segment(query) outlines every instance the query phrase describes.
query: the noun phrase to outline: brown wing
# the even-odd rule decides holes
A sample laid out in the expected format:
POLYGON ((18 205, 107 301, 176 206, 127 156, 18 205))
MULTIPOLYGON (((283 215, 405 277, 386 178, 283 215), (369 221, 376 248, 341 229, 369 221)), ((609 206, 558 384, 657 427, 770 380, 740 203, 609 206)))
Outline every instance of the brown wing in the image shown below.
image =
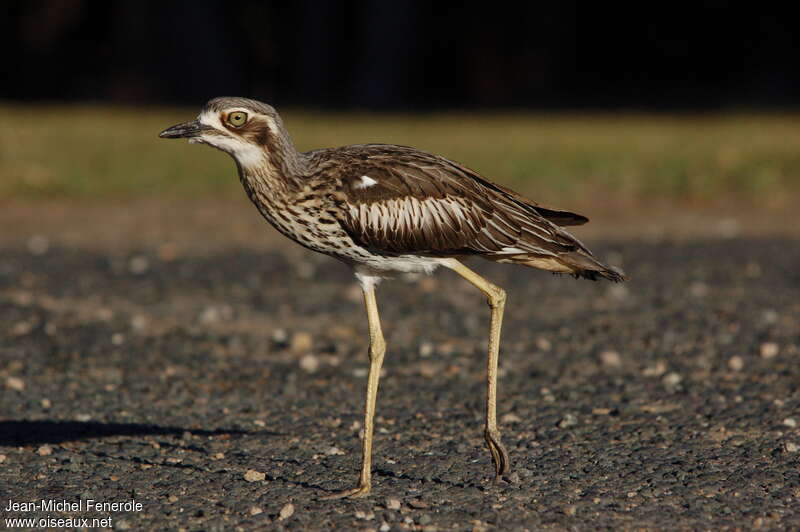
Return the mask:
MULTIPOLYGON (((546 219, 539 211, 541 207, 508 190, 485 180, 473 172, 444 158, 409 148, 395 146, 367 145, 350 147, 354 154, 360 150, 358 156, 349 159, 345 173, 340 174, 346 214, 340 221, 355 242, 375 252, 394 254, 423 254, 437 256, 479 254, 491 259, 512 262, 514 257, 539 258, 555 258, 562 254, 577 251, 588 252, 579 241, 546 219)), ((571 213, 563 213, 563 219, 582 218, 571 213)))
POLYGON ((476 175, 483 184, 498 191, 517 202, 523 204, 532 209, 538 214, 549 221, 559 226, 570 226, 583 225, 590 220, 585 216, 571 212, 544 206, 520 195, 512 190, 497 184, 488 181, 476 175))
POLYGON ((582 215, 575 213, 545 206, 527 198, 504 186, 489 181, 470 169, 452 161, 443 158, 439 158, 446 165, 455 169, 484 186, 498 193, 506 199, 514 202, 522 206, 527 210, 532 210, 537 214, 549 221, 559 226, 571 226, 586 224, 590 219, 582 215))

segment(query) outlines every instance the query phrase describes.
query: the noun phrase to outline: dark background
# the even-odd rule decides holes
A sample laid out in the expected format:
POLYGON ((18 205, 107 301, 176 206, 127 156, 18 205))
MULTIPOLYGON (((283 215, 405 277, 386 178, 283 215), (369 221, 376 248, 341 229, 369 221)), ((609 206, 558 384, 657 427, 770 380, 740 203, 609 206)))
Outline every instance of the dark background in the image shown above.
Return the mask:
POLYGON ((194 105, 216 95, 246 95, 286 105, 357 108, 469 108, 476 107, 693 109, 795 107, 800 103, 798 19, 769 2, 743 9, 725 1, 632 3, 549 1, 520 4, 452 2, 391 2, 378 0, 267 2, 239 0, 174 1, 40 0, 3 2, 0 6, 0 36, 7 82, 0 84, 0 98, 33 101, 102 101, 136 103, 182 103, 194 105))

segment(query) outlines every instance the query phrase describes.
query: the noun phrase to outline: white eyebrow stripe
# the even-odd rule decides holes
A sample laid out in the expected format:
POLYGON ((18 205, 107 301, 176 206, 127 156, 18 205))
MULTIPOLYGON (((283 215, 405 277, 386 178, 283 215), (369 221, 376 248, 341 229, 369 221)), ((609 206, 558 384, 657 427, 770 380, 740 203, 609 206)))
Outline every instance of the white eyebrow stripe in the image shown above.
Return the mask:
POLYGON ((211 111, 206 111, 197 116, 200 123, 205 125, 210 126, 216 129, 222 129, 222 125, 218 113, 211 111))
POLYGON ((354 184, 354 188, 359 189, 363 189, 378 184, 377 180, 365 175, 360 177, 360 181, 354 184))
MULTIPOLYGON (((219 130, 223 130, 225 129, 220 119, 220 112, 211 110, 206 110, 199 115, 198 118, 199 122, 205 125, 213 127, 219 130)), ((231 108, 226 110, 229 114, 235 112, 242 112, 249 115, 251 112, 243 108, 231 108)))
MULTIPOLYGON (((262 149, 230 133, 223 125, 220 119, 220 113, 212 110, 206 110, 199 115, 198 119, 201 124, 210 127, 219 132, 218 134, 203 134, 195 139, 190 139, 190 142, 202 142, 229 153, 245 168, 257 168, 263 166, 264 154, 262 149)), ((228 112, 249 112, 244 108, 231 108, 228 112)))

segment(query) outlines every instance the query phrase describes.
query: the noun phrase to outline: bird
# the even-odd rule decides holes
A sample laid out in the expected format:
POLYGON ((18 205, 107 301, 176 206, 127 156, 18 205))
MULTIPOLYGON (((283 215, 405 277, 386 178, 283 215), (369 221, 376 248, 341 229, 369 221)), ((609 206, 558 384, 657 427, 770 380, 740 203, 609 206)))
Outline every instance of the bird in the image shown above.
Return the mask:
POLYGON ((386 348, 376 298, 376 287, 381 280, 408 273, 429 274, 441 266, 454 271, 485 295, 491 312, 487 360, 484 437, 492 460, 495 481, 510 472, 509 454, 502 443, 496 415, 499 346, 506 292, 463 264, 463 259, 475 256, 499 263, 516 264, 592 280, 603 279, 618 282, 628 279, 621 269, 601 263, 584 244, 563 228, 587 223, 587 216, 541 205, 445 157, 407 146, 387 144, 362 144, 300 152, 294 144, 278 112, 268 104, 242 97, 218 97, 207 102, 196 119, 164 129, 159 136, 212 146, 232 156, 245 192, 262 216, 282 234, 305 248, 334 257, 351 267, 363 293, 369 337, 369 369, 364 410, 361 470, 355 487, 330 494, 327 499, 364 497, 370 493, 374 418, 380 374, 386 348))

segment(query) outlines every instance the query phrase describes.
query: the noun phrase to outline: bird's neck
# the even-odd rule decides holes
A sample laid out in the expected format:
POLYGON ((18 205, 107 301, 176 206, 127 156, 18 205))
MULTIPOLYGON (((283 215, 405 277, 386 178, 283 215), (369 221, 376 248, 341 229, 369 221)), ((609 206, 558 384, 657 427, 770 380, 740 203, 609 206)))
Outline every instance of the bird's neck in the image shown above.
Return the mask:
POLYGON ((254 192, 259 192, 263 194, 286 194, 303 188, 303 181, 306 174, 307 163, 306 156, 298 151, 282 124, 278 122, 277 127, 265 129, 259 140, 263 148, 257 157, 248 158, 245 160, 237 158, 237 163, 240 179, 246 190, 251 197, 254 192))

